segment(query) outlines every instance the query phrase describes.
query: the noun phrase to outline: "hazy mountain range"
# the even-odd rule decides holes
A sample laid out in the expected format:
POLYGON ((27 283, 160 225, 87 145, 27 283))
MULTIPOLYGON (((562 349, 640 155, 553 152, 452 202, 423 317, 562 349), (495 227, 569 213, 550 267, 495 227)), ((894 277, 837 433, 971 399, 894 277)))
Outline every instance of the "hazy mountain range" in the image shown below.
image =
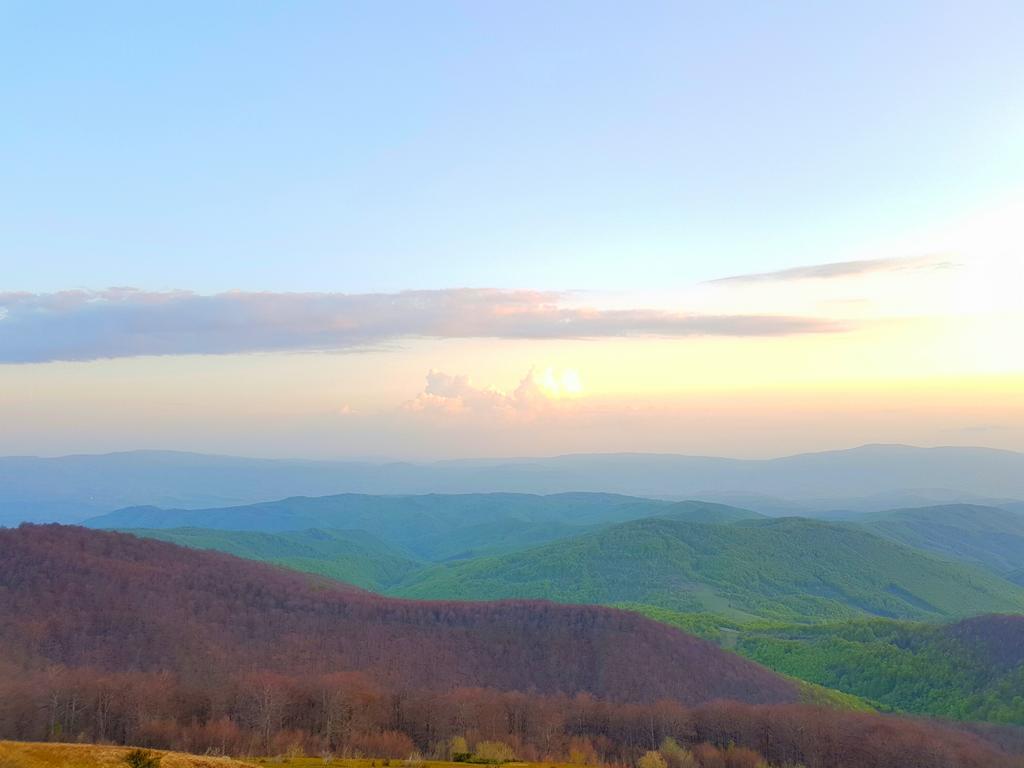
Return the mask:
POLYGON ((254 503, 299 495, 316 496, 345 493, 402 494, 502 492, 544 494, 586 491, 669 499, 698 498, 734 505, 773 515, 833 513, 838 516, 903 507, 964 502, 1004 506, 1024 497, 1024 453, 981 448, 920 448, 896 445, 870 445, 852 449, 805 454, 769 460, 749 460, 660 454, 585 454, 540 458, 445 461, 430 463, 343 461, 269 460, 157 451, 147 451, 52 458, 0 457, 0 525, 32 521, 74 522, 131 505, 150 505, 188 509, 254 503))

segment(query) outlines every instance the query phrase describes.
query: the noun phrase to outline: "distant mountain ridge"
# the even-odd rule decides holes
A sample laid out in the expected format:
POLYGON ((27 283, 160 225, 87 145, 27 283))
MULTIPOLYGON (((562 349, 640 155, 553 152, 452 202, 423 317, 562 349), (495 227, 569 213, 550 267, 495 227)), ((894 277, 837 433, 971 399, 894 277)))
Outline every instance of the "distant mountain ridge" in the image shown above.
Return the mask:
MULTIPOLYGON (((848 507, 844 500, 855 500, 857 509, 882 509, 906 504, 889 502, 919 488, 915 497, 927 503, 974 502, 992 499, 1024 499, 1024 453, 981 448, 869 445, 851 449, 756 460, 660 454, 584 454, 528 459, 484 459, 422 463, 399 462, 271 460, 156 451, 51 458, 17 457, 0 458, 0 524, 15 524, 22 520, 78 521, 123 507, 141 505, 193 508, 246 504, 300 495, 320 496, 344 493, 401 494, 500 492, 545 494, 584 491, 670 499, 703 498, 733 503, 733 496, 794 501, 806 514, 806 501, 820 509, 848 507), (866 507, 859 501, 880 495, 866 507)), ((767 502, 764 511, 773 513, 776 502, 767 502)), ((760 511, 763 507, 739 502, 760 511)))

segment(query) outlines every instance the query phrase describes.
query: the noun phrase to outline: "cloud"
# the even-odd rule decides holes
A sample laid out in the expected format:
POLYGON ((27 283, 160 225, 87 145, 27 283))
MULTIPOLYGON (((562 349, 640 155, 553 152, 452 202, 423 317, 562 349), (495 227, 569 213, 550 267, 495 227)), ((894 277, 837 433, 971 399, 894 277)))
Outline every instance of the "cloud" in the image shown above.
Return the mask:
POLYGON ((531 418, 554 407, 561 396, 570 396, 579 391, 579 375, 573 371, 566 371, 559 375, 550 369, 539 373, 531 369, 510 393, 494 387, 477 387, 468 376, 446 374, 439 371, 429 371, 425 387, 416 397, 402 404, 401 410, 409 413, 454 415, 459 414, 512 419, 522 417, 531 418), (571 384, 571 391, 562 385, 565 381, 571 384))
POLYGON ((525 290, 459 289, 374 294, 238 292, 202 295, 186 291, 150 292, 128 287, 95 291, 78 290, 53 293, 0 293, 0 364, 87 360, 148 355, 215 354, 284 351, 338 351, 363 349, 407 338, 581 339, 638 336, 682 337, 695 336, 774 336, 845 331, 843 324, 819 318, 776 315, 705 315, 650 309, 603 309, 568 305, 566 294, 525 290))
POLYGON ((924 257, 891 258, 838 262, 792 268, 770 272, 739 275, 708 281, 714 284, 731 283, 735 284, 742 283, 773 282, 815 279, 829 279, 875 273, 914 270, 928 270, 949 268, 955 266, 954 262, 945 261, 933 256, 924 257))

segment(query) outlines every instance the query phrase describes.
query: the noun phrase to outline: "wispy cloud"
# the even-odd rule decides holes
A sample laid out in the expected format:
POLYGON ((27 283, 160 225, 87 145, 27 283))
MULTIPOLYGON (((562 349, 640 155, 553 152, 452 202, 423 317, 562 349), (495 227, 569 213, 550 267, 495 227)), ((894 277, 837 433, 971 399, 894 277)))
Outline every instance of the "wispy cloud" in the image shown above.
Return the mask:
POLYGON ((819 318, 771 315, 710 315, 639 308, 613 310, 569 305, 565 293, 484 289, 458 289, 381 294, 233 292, 202 296, 188 291, 152 292, 129 288, 114 288, 100 291, 70 291, 54 293, 0 293, 0 363, 75 361, 148 355, 211 354, 282 351, 355 350, 407 338, 581 339, 638 336, 776 336, 843 331, 844 324, 819 318))
POLYGON ((837 262, 791 268, 777 271, 732 276, 709 281, 715 284, 789 281, 815 279, 829 279, 884 272, 943 269, 953 267, 955 263, 933 256, 923 257, 891 258, 837 262))

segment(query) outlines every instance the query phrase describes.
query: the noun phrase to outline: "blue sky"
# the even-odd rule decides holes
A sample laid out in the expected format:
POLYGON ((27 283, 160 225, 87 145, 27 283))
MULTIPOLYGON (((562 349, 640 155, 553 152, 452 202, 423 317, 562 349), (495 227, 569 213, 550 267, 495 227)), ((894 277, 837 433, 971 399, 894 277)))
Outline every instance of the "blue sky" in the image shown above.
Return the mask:
POLYGON ((1024 279, 1024 15, 1022 2, 701 3, 619 2, 62 2, 6 0, 0 14, 0 453, 56 454, 146 447, 265 455, 438 457, 630 450, 764 456, 873 442, 986 445, 1024 450, 1024 314, 1018 290, 1024 279))
POLYGON ((1023 172, 1024 8, 1020 3, 647 3, 543 2, 57 3, 34 0, 0 5, 0 93, 7 115, 0 123, 0 249, 4 288, 37 291, 129 285, 145 289, 385 291, 459 287, 623 289, 673 288, 727 275, 855 258, 880 244, 999 201, 1019 185, 1023 172))

